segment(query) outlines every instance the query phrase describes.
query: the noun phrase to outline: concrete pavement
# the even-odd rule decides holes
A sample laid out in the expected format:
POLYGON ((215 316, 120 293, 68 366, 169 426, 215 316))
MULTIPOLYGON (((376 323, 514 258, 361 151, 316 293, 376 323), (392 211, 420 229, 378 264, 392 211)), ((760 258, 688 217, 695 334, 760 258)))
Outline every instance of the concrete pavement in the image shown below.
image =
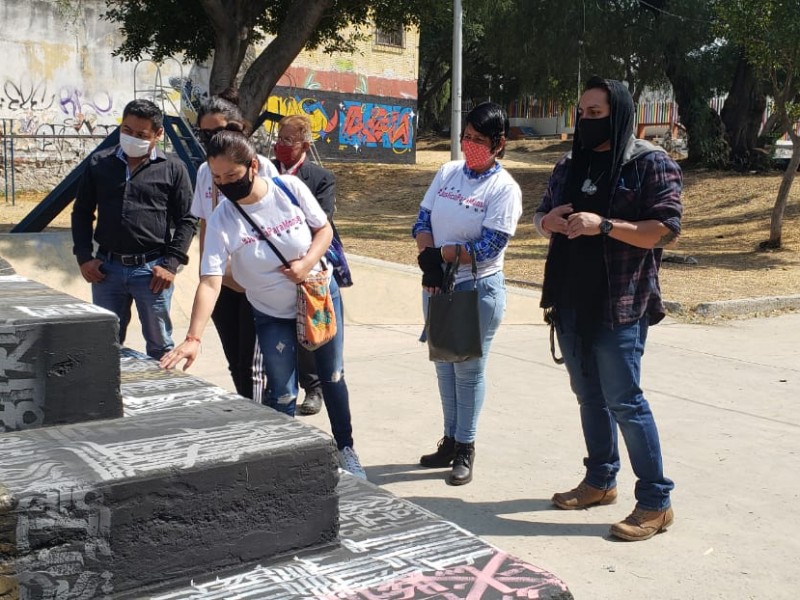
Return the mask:
MULTIPOLYGON (((569 489, 582 478, 583 446, 575 400, 569 389, 566 372, 551 361, 545 326, 502 325, 490 356, 487 398, 480 424, 474 482, 458 489, 444 484, 445 471, 419 469, 415 462, 441 438, 441 417, 434 373, 423 345, 417 342, 420 325, 348 325, 346 332, 346 370, 351 396, 356 445, 371 481, 462 526, 504 549, 563 578, 577 599, 795 599, 800 588, 800 518, 796 509, 800 496, 800 366, 796 338, 800 330, 800 313, 772 318, 730 322, 712 326, 668 322, 652 328, 643 367, 643 383, 660 428, 667 475, 677 482, 673 498, 677 522, 668 532, 644 543, 622 543, 607 537, 608 525, 625 517, 634 506, 634 478, 626 459, 619 480, 620 498, 617 504, 584 511, 558 511, 548 501, 553 492, 569 489)), ((191 371, 230 389, 219 344, 211 331, 205 336, 203 356, 191 371)), ((324 413, 302 419, 329 431, 324 413)))
MULTIPOLYGON (((614 542, 606 536, 610 524, 625 517, 633 507, 633 475, 626 460, 619 478, 619 503, 586 511, 558 511, 548 501, 553 492, 567 490, 581 480, 583 448, 576 403, 563 368, 554 365, 549 355, 548 329, 537 323, 541 315, 535 293, 514 294, 512 315, 499 331, 489 361, 487 401, 480 422, 474 482, 461 488, 445 485, 444 472, 418 469, 418 455, 432 450, 441 433, 441 416, 434 372, 423 345, 416 341, 423 323, 415 289, 387 284, 407 280, 401 269, 355 260, 356 286, 344 292, 347 317, 345 361, 352 406, 356 445, 370 480, 441 515, 531 563, 550 571, 565 581, 577 599, 795 599, 800 591, 800 518, 798 514, 800 458, 800 314, 708 325, 683 324, 670 320, 651 329, 643 369, 643 385, 659 423, 667 475, 677 482, 673 500, 677 521, 668 532, 644 543, 614 542)), ((230 390, 224 359, 212 327, 204 337, 203 354, 190 371, 230 390)), ((58 271, 45 283, 59 289, 58 280, 75 287, 73 279, 58 271)), ((128 346, 143 349, 138 327, 132 326, 128 346)), ((303 420, 328 430, 325 413, 303 420)), ((186 334, 185 318, 176 329, 176 340, 186 334)), ((1 252, 17 268, 22 262, 1 252)))

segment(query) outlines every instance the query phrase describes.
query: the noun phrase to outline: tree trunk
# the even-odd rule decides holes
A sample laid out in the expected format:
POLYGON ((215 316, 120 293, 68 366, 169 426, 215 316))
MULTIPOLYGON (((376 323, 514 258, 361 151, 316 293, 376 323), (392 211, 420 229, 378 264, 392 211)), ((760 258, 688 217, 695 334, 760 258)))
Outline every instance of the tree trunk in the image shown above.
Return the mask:
POLYGON ((241 108, 245 118, 251 122, 255 122, 267 101, 270 93, 286 70, 297 56, 318 25, 326 10, 332 6, 332 0, 295 0, 292 5, 276 37, 261 53, 252 64, 243 77, 239 90, 241 108))
POLYGON ((235 79, 246 53, 251 28, 241 22, 241 11, 236 7, 232 10, 222 4, 222 0, 199 0, 214 30, 214 54, 209 79, 209 95, 215 95, 235 84, 235 79))
POLYGON ((786 170, 783 175, 781 183, 771 217, 769 240, 761 244, 762 249, 775 249, 781 247, 782 227, 785 210, 789 194, 798 170, 800 166, 800 137, 790 126, 789 134, 793 144, 793 153, 786 170))
POLYGON ((666 73, 672 85, 678 106, 681 123, 686 127, 688 156, 687 162, 694 165, 712 168, 725 168, 729 163, 729 149, 725 136, 725 129, 719 116, 710 106, 701 85, 691 80, 676 63, 667 60, 666 73))
POLYGON ((731 150, 730 160, 735 166, 739 166, 742 170, 760 166, 753 150, 757 147, 759 132, 763 115, 766 108, 767 99, 761 83, 754 70, 742 53, 739 57, 733 81, 727 98, 721 112, 721 118, 726 130, 726 138, 731 150))
POLYGON ((729 148, 725 136, 725 130, 719 115, 709 106, 710 90, 707 82, 702 80, 702 75, 691 63, 694 59, 687 55, 686 48, 681 45, 680 35, 673 20, 664 21, 664 11, 669 9, 669 2, 665 0, 652 0, 639 3, 642 8, 653 13, 660 28, 664 28, 669 40, 664 47, 664 71, 672 86, 679 112, 681 122, 686 128, 687 135, 688 163, 711 168, 722 168, 728 166, 729 156, 729 148))

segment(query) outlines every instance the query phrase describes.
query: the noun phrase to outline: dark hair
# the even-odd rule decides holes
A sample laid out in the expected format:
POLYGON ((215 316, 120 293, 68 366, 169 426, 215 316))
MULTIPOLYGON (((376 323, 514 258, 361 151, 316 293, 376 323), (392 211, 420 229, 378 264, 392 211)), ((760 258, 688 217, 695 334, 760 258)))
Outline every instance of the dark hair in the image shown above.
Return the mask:
POLYGON ((198 127, 202 119, 207 115, 211 115, 220 114, 228 123, 225 129, 247 133, 248 127, 238 106, 227 100, 219 96, 213 96, 203 103, 197 113, 197 119, 196 123, 198 127))
POLYGON ((224 130, 215 134, 211 139, 207 148, 207 157, 211 158, 223 156, 235 164, 239 164, 245 166, 250 166, 257 155, 256 149, 252 142, 242 133, 232 131, 224 130))
MULTIPOLYGON (((466 116, 465 124, 470 124, 478 132, 490 138, 492 145, 492 150, 496 149, 502 137, 507 136, 509 129, 509 121, 505 110, 498 104, 491 102, 484 102, 472 109, 466 116)), ((497 156, 502 158, 504 150, 497 156)))
POLYGON ((124 107, 122 116, 123 120, 129 115, 148 120, 151 122, 154 131, 158 131, 163 128, 163 113, 156 104, 149 100, 139 98, 131 101, 124 107))
POLYGON ((237 89, 231 86, 229 86, 217 95, 218 97, 223 99, 238 107, 240 102, 239 93, 237 89))

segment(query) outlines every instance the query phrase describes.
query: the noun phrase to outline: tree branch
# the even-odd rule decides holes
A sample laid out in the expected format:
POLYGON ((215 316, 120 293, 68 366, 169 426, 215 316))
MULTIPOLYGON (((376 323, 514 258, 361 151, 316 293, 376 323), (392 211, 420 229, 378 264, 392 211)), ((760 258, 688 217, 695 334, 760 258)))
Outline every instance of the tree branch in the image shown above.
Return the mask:
POLYGON ((294 0, 275 39, 265 48, 248 69, 242 81, 240 88, 241 107, 246 119, 254 122, 268 98, 269 94, 285 71, 300 52, 320 22, 326 10, 332 6, 332 0, 294 0))

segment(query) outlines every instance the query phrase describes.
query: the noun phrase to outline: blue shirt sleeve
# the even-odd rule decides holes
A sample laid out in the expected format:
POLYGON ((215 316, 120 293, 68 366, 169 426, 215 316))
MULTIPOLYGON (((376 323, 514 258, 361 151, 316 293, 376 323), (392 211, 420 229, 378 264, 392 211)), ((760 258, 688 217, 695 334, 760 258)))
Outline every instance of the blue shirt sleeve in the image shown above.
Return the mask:
POLYGON ((478 240, 464 244, 469 251, 474 250, 477 262, 489 260, 498 256, 503 249, 507 246, 510 237, 508 234, 495 230, 484 227, 483 226, 481 236, 478 240))
POLYGON ((416 238, 417 235, 422 232, 432 233, 431 218, 431 211, 421 207, 419 213, 417 220, 412 229, 412 237, 416 238))

